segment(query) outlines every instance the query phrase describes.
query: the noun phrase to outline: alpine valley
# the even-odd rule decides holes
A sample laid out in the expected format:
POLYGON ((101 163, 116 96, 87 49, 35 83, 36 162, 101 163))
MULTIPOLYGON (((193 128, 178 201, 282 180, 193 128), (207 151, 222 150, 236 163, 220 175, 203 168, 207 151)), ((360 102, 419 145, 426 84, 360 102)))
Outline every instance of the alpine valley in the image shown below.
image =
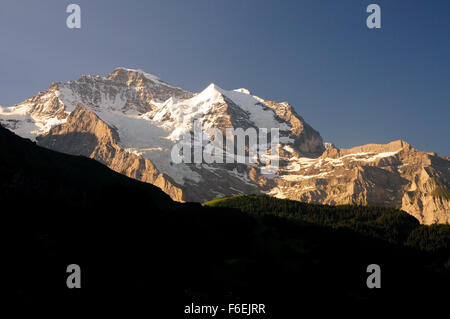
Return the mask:
POLYGON ((424 224, 450 223, 450 158, 420 151, 400 140, 385 144, 370 144, 342 150, 329 143, 324 143, 320 134, 315 130, 286 102, 277 102, 254 96, 246 89, 226 90, 212 84, 201 92, 194 93, 172 86, 152 75, 139 70, 118 68, 105 76, 82 76, 79 80, 51 84, 49 89, 13 106, 0 108, 0 124, 22 137, 27 138, 46 148, 65 153, 90 157, 127 176, 159 187, 175 201, 186 202, 203 202, 226 196, 241 194, 267 194, 275 197, 329 205, 350 204, 401 208, 424 224), (184 134, 193 130, 193 120, 200 121, 203 129, 216 128, 224 132, 228 128, 280 128, 280 168, 274 176, 261 174, 262 164, 217 163, 209 164, 174 164, 171 159, 171 150, 184 134))

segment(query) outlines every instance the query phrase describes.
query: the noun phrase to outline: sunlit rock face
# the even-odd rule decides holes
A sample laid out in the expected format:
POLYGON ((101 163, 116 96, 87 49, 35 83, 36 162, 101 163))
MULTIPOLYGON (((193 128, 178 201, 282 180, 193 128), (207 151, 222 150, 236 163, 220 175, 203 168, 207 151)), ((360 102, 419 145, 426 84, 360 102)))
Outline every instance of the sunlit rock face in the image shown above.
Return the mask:
POLYGON ((158 186, 177 201, 205 201, 228 195, 265 193, 273 196, 323 204, 354 204, 398 207, 403 209, 425 224, 450 222, 449 196, 449 158, 418 151, 402 140, 383 145, 370 144, 349 149, 339 149, 330 143, 324 143, 320 135, 299 115, 289 103, 266 100, 251 94, 248 89, 224 90, 213 83, 197 94, 171 86, 157 77, 139 70, 118 68, 105 76, 82 76, 79 80, 53 84, 46 90, 13 107, 0 107, 0 123, 20 136, 35 140, 39 145, 58 151, 90 157, 127 176, 158 186), (200 123, 202 130, 217 129, 225 134, 228 129, 279 129, 279 140, 276 146, 279 154, 279 167, 273 174, 264 174, 262 170, 270 164, 258 160, 253 163, 173 163, 171 151, 184 136, 194 130, 193 122, 200 123))

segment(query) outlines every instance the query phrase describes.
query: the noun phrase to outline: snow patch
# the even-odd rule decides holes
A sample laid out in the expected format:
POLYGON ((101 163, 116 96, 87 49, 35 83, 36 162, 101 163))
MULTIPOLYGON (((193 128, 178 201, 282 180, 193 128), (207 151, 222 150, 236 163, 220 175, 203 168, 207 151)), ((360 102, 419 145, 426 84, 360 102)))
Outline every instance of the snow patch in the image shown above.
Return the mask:
POLYGON ((236 89, 232 91, 243 93, 249 95, 251 94, 249 90, 244 88, 239 88, 241 89, 236 89))
POLYGON ((216 86, 216 89, 225 96, 232 100, 236 104, 240 107, 245 111, 249 113, 250 118, 256 127, 263 128, 278 128, 282 131, 290 130, 290 126, 285 123, 278 122, 275 118, 275 114, 273 110, 261 104, 261 102, 256 99, 252 96, 248 94, 236 91, 227 91, 220 88, 216 86))
POLYGON ((287 197, 285 194, 285 189, 288 187, 282 186, 272 188, 269 192, 266 192, 267 195, 275 197, 281 199, 286 199, 287 197))
POLYGON ((235 167, 232 171, 228 171, 228 173, 234 176, 239 179, 245 183, 249 185, 255 186, 251 181, 248 176, 247 173, 240 173, 235 167))
POLYGON ((281 176, 282 179, 288 181, 299 181, 314 178, 319 178, 327 176, 330 173, 328 172, 324 172, 322 173, 321 173, 313 175, 285 175, 281 176))

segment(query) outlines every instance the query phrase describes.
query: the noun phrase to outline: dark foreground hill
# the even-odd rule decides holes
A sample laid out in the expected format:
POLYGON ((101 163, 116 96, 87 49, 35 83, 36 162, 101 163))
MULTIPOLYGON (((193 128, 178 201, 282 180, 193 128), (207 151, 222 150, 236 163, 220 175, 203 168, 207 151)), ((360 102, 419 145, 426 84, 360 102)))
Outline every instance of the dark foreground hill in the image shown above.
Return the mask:
POLYGON ((238 209, 255 217, 265 219, 282 219, 295 223, 300 226, 311 225, 330 227, 334 229, 349 230, 368 237, 381 239, 390 243, 414 248, 428 252, 436 258, 440 256, 443 262, 450 260, 450 226, 442 224, 423 225, 412 216, 398 209, 386 207, 357 206, 349 205, 339 205, 335 206, 303 203, 297 201, 280 199, 268 196, 241 195, 218 199, 204 204, 206 206, 218 208, 229 208, 238 209))
MULTIPOLYGON (((40 307, 88 310, 87 305, 108 314, 123 311, 129 318, 135 312, 147 316, 163 318, 208 318, 212 316, 184 315, 185 305, 216 305, 228 309, 227 303, 266 303, 266 318, 298 317, 313 309, 317 315, 327 311, 351 313, 361 306, 382 310, 393 306, 403 311, 445 306, 449 281, 448 260, 449 226, 420 226, 414 218, 398 210, 347 206, 337 208, 251 196, 230 198, 203 206, 194 203, 182 204, 175 203, 156 187, 126 178, 87 158, 62 154, 40 148, 0 127, 0 177, 1 223, 5 231, 2 263, 6 268, 2 285, 11 297, 25 307, 38 302, 40 307), (81 268, 82 289, 68 289, 66 285, 66 266, 77 263, 81 268), (368 264, 379 264, 382 271, 382 289, 368 289, 366 284, 368 264)), ((234 318, 221 312, 217 317, 234 318)))

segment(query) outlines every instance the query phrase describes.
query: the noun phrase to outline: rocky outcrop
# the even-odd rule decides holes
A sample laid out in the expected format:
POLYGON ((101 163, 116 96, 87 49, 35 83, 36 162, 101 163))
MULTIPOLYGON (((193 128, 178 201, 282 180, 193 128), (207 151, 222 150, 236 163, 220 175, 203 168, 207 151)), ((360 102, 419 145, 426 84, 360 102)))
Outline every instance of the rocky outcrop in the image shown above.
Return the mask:
POLYGON ((274 101, 263 101, 266 105, 273 109, 277 116, 291 126, 291 135, 294 140, 293 147, 299 151, 303 156, 320 156, 325 149, 322 138, 319 133, 310 126, 302 117, 298 115, 290 104, 286 102, 279 103, 274 101))
POLYGON ((119 139, 118 133, 93 113, 80 104, 76 108, 68 117, 66 123, 57 126, 53 128, 47 133, 37 138, 38 145, 61 152, 76 155, 81 155, 95 159, 111 168, 115 171, 128 176, 157 186, 169 195, 173 199, 177 201, 182 201, 182 190, 171 181, 169 177, 159 172, 155 167, 150 160, 141 157, 125 151, 118 145, 119 139))
POLYGON ((440 157, 435 154, 426 153, 416 150, 404 141, 397 141, 387 144, 370 144, 349 149, 328 148, 318 159, 300 158, 291 158, 290 163, 281 170, 279 177, 275 180, 276 186, 269 191, 270 194, 278 197, 325 204, 350 204, 397 207, 402 209, 414 216, 422 223, 426 224, 450 222, 449 187, 449 180, 450 163, 447 158, 440 157))

